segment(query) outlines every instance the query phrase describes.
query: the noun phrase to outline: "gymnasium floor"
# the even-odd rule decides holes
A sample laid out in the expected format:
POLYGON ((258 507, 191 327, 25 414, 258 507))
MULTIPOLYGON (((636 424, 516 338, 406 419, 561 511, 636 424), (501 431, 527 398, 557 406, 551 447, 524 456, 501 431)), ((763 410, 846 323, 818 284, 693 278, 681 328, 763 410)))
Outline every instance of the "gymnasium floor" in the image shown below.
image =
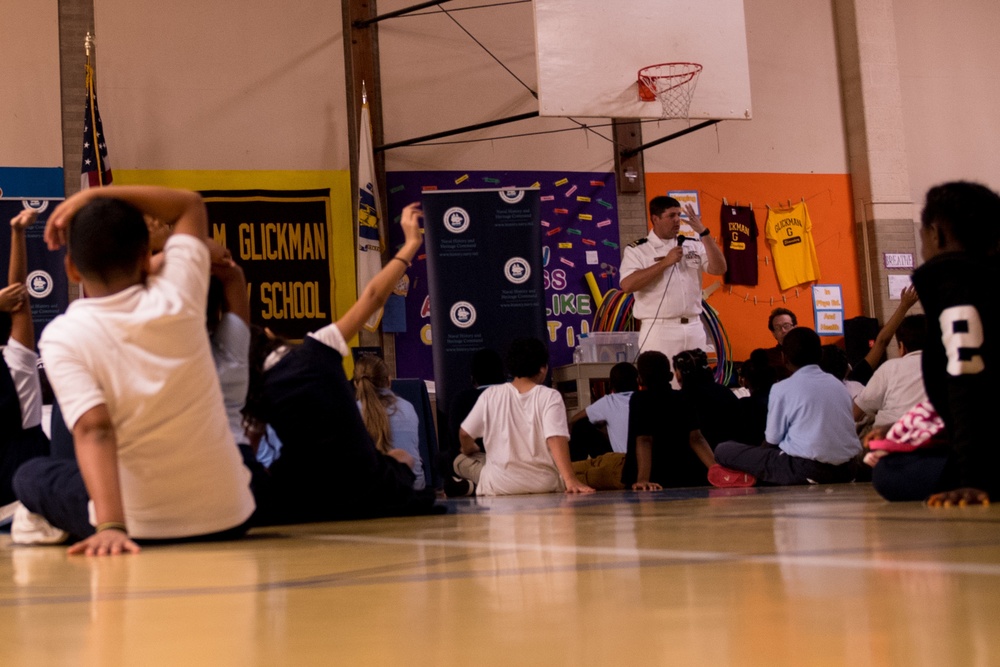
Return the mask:
POLYGON ((257 530, 242 542, 148 548, 141 555, 103 559, 65 556, 62 547, 14 547, 0 535, 0 665, 565 665, 1000 665, 1000 508, 929 509, 917 503, 888 505, 863 484, 797 488, 604 493, 581 497, 551 495, 447 501, 451 511, 445 516, 335 523, 257 530))

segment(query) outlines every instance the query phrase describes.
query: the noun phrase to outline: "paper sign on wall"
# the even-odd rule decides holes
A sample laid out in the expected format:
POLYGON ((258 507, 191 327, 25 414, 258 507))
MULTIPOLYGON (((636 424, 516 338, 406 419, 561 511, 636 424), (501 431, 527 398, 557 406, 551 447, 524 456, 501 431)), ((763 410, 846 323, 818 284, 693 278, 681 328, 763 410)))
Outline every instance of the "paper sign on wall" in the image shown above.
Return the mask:
POLYGON ((842 290, 840 285, 816 285, 812 288, 813 296, 814 314, 817 334, 821 336, 840 336, 844 334, 844 310, 842 296, 842 290))

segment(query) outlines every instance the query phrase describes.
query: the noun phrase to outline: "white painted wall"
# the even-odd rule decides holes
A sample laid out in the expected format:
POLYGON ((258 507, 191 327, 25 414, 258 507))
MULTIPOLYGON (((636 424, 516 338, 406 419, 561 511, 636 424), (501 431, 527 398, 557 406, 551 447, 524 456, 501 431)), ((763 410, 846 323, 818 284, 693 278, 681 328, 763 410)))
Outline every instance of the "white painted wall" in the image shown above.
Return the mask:
MULTIPOLYGON (((501 6, 483 10, 462 9, 482 2, 459 0, 420 13, 383 22, 379 26, 384 138, 389 143, 537 110, 538 104, 529 90, 537 89, 532 3, 501 6), (474 36, 510 70, 510 74, 473 40, 474 36)), ((387 170, 498 169, 602 171, 614 168, 609 126, 588 133, 570 120, 555 118, 537 118, 439 140, 443 142, 485 141, 392 149, 387 154, 387 170), (497 138, 522 133, 536 134, 511 140, 497 138), (574 128, 570 133, 538 134, 574 128)), ((414 5, 407 0, 380 0, 379 14, 414 5)))
MULTIPOLYGON (((327 0, 299 0, 295 3, 183 0, 95 0, 101 108, 116 169, 349 169, 341 6, 327 0)), ((831 4, 830 0, 762 0, 745 3, 754 115, 751 122, 730 121, 645 152, 648 172, 845 173, 847 163, 831 4)), ((929 185, 951 178, 973 178, 1000 189, 1000 76, 996 72, 1000 43, 1000 4, 983 0, 897 0, 895 14, 909 172, 913 199, 918 204, 929 185)), ((427 9, 422 16, 388 20, 379 26, 386 141, 394 141, 536 109, 533 96, 439 9, 427 9)), ((61 164, 56 0, 0 0, 0 166, 57 166, 61 164)), ((566 119, 534 119, 446 140, 490 139, 484 142, 398 149, 386 154, 389 170, 456 169, 606 170, 614 163, 608 128, 500 140, 503 135, 578 127, 566 119)), ((456 0, 443 6, 531 88, 537 85, 531 3, 462 11, 480 0, 456 0)), ((677 129, 675 122, 645 125, 646 141, 677 129)), ((411 0, 379 0, 380 13, 411 5, 411 0)))
MULTIPOLYGON (((829 0, 776 0, 769 3, 745 3, 754 118, 751 122, 729 121, 645 152, 646 171, 846 173, 847 165, 831 7, 829 0)), ((538 105, 525 88, 486 54, 440 9, 428 9, 420 16, 384 21, 379 32, 386 141, 391 142, 536 109, 538 105)), ((496 169, 593 170, 614 168, 609 128, 601 128, 602 138, 579 131, 476 143, 394 149, 387 154, 387 169, 496 169)), ((536 81, 531 3, 482 10, 458 11, 474 2, 464 0, 442 6, 533 89, 536 81)), ((448 139, 453 141, 574 127, 570 120, 536 119, 448 139)), ((644 140, 649 141, 688 126, 683 122, 644 123, 644 140)), ((379 12, 386 12, 413 4, 407 0, 380 0, 379 12)), ((628 43, 595 43, 594 49, 628 49, 628 43)))
MULTIPOLYGON (((744 2, 747 27, 753 113, 752 121, 727 121, 645 151, 646 172, 847 173, 847 155, 832 7, 830 0, 771 0, 744 2)), ((644 140, 651 141, 686 127, 680 120, 661 123, 661 128, 645 125, 644 140)))
MULTIPOLYGON (((62 145, 60 95, 58 8, 57 0, 0 0, 0 167, 62 167, 62 145)), ((84 85, 83 72, 80 72, 80 86, 84 85)))
POLYGON ((925 193, 929 187, 948 180, 967 179, 978 181, 996 190, 1000 188, 1000 36, 1000 4, 991 0, 955 0, 945 3, 928 0, 896 0, 894 8, 908 165, 915 215, 919 215, 925 193))
POLYGON ((291 3, 229 0, 206 2, 202 0, 95 0, 95 30, 97 38, 100 106, 115 169, 232 170, 343 170, 348 168, 348 138, 341 7, 330 0, 297 0, 291 3))

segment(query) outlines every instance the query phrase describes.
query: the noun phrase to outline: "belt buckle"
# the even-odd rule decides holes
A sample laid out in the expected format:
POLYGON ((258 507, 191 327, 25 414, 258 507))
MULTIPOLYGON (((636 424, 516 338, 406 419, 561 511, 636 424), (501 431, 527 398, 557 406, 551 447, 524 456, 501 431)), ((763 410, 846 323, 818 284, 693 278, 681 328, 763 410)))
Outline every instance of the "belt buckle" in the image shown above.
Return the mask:
POLYGON ((686 324, 689 323, 689 318, 685 317, 681 317, 680 319, 680 323, 682 324, 686 324))

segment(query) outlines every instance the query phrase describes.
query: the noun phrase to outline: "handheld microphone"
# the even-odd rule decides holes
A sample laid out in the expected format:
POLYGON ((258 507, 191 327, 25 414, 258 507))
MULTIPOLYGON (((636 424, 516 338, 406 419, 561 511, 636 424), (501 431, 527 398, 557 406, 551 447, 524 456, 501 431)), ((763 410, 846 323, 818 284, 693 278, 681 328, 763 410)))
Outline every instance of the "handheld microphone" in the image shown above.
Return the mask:
POLYGON ((683 245, 688 239, 689 238, 683 235, 678 235, 677 238, 677 245, 678 247, 683 246, 683 245))

